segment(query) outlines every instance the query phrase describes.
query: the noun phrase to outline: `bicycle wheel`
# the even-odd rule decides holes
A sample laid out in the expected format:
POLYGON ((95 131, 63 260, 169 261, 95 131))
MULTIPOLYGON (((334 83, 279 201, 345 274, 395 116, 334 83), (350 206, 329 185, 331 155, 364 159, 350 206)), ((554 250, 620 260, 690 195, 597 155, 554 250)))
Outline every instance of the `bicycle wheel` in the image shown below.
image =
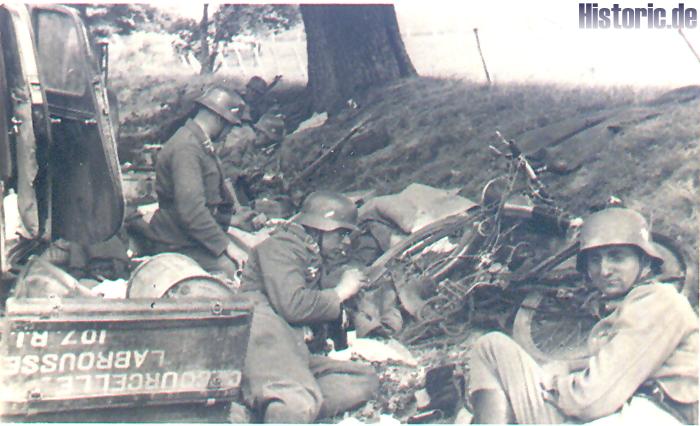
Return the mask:
POLYGON ((474 215, 470 213, 465 213, 446 218, 425 227, 413 233, 403 241, 387 250, 383 255, 374 262, 370 268, 370 281, 373 281, 388 270, 391 274, 396 291, 402 306, 412 317, 416 317, 428 298, 432 296, 435 290, 435 281, 430 276, 435 264, 440 265, 451 256, 453 251, 459 249, 459 245, 446 241, 441 250, 434 250, 433 244, 438 243, 444 239, 455 240, 465 233, 471 232, 474 215))
POLYGON ((698 303, 698 285, 697 264, 693 262, 691 257, 686 249, 672 238, 652 231, 652 237, 654 245, 664 261, 659 279, 660 281, 667 282, 674 284, 679 292, 687 298, 693 306, 697 307, 698 303))
POLYGON ((555 293, 535 291, 526 296, 516 314, 513 326, 513 338, 534 358, 542 363, 554 360, 571 360, 587 356, 586 343, 587 336, 597 319, 582 311, 581 307, 569 300, 558 298, 555 293))
MULTIPOLYGON (((533 291, 525 297, 516 315, 513 326, 513 337, 534 358, 542 362, 580 358, 587 355, 586 342, 588 335, 596 320, 581 307, 580 298, 558 297, 555 291, 547 292, 533 291)), ((659 280, 674 283, 679 291, 688 292, 697 287, 697 276, 687 253, 669 237, 654 233, 652 237, 660 255, 665 259, 659 280)), ((573 256, 567 261, 572 264, 573 256)))

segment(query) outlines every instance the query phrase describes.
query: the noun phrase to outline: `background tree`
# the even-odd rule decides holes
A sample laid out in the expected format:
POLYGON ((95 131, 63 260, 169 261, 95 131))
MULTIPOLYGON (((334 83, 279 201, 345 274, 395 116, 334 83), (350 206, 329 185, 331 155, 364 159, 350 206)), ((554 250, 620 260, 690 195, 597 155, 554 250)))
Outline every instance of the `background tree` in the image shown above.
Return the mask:
POLYGON ((145 4, 76 4, 71 6, 76 8, 81 14, 85 22, 93 35, 99 38, 108 37, 113 34, 128 35, 135 31, 162 31, 172 18, 155 7, 145 4))
POLYGON ((270 32, 276 33, 288 29, 302 21, 297 6, 287 5, 222 5, 209 17, 209 7, 206 3, 203 7, 202 17, 199 22, 192 19, 178 19, 169 26, 168 31, 177 35, 179 39, 173 43, 174 50, 187 61, 194 59, 201 65, 200 73, 205 74, 214 72, 218 69, 217 60, 228 55, 228 48, 231 43, 239 42, 242 38, 261 35, 270 32))
POLYGON ((417 74, 402 41, 395 12, 393 5, 301 5, 300 9, 306 32, 308 60, 308 81, 307 88, 312 98, 312 108, 316 111, 331 111, 337 108, 359 91, 374 85, 417 74))

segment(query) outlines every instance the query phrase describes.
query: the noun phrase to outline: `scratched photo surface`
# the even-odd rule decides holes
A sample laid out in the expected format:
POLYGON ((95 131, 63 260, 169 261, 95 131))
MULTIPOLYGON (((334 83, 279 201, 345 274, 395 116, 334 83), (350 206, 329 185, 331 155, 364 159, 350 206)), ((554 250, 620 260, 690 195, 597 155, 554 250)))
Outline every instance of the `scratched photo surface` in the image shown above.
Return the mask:
POLYGON ((438 423, 578 423, 609 417, 609 421, 697 422, 698 190, 700 183, 700 33, 697 0, 605 3, 499 0, 396 2, 387 4, 285 4, 161 3, 0 5, 0 218, 0 418, 1 422, 438 423), (622 268, 624 253, 605 251, 620 246, 631 248, 631 279, 622 268), (591 225, 601 210, 624 214, 596 228, 591 225), (590 386, 589 402, 577 399, 577 385, 590 386), (513 389, 492 389, 509 376, 513 389), (530 385, 538 396, 518 399, 530 385), (589 371, 590 380, 582 384, 579 371, 589 371))

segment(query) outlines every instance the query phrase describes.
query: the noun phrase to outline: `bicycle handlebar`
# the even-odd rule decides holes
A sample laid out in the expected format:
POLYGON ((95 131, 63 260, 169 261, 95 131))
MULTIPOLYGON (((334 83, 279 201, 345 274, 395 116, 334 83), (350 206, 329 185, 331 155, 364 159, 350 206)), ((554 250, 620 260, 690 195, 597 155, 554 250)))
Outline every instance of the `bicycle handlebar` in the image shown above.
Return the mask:
POLYGON ((535 185, 535 189, 533 193, 534 196, 541 199, 546 202, 551 202, 552 199, 546 191, 544 185, 541 181, 537 173, 528 159, 523 153, 514 140, 507 140, 497 129, 496 134, 502 142, 508 145, 513 160, 517 160, 520 166, 522 166, 525 171, 530 182, 535 185))

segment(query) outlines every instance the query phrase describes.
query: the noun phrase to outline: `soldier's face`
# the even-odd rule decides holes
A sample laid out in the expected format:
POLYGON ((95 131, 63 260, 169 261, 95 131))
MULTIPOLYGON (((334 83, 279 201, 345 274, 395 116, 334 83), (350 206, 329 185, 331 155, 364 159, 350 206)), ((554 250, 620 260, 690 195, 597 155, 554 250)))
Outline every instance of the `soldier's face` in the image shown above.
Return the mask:
POLYGON ((593 285, 599 289, 606 297, 614 297, 624 295, 635 283, 639 277, 643 266, 639 253, 633 246, 621 245, 615 245, 596 248, 591 250, 586 255, 586 269, 593 285))
POLYGON ((217 115, 213 115, 216 119, 212 129, 211 139, 214 140, 218 138, 221 134, 227 133, 228 122, 222 118, 217 115))
POLYGON ((340 228, 332 231, 325 231, 323 232, 319 243, 321 255, 327 260, 339 260, 347 257, 351 246, 351 241, 350 237, 351 231, 347 229, 340 228))

